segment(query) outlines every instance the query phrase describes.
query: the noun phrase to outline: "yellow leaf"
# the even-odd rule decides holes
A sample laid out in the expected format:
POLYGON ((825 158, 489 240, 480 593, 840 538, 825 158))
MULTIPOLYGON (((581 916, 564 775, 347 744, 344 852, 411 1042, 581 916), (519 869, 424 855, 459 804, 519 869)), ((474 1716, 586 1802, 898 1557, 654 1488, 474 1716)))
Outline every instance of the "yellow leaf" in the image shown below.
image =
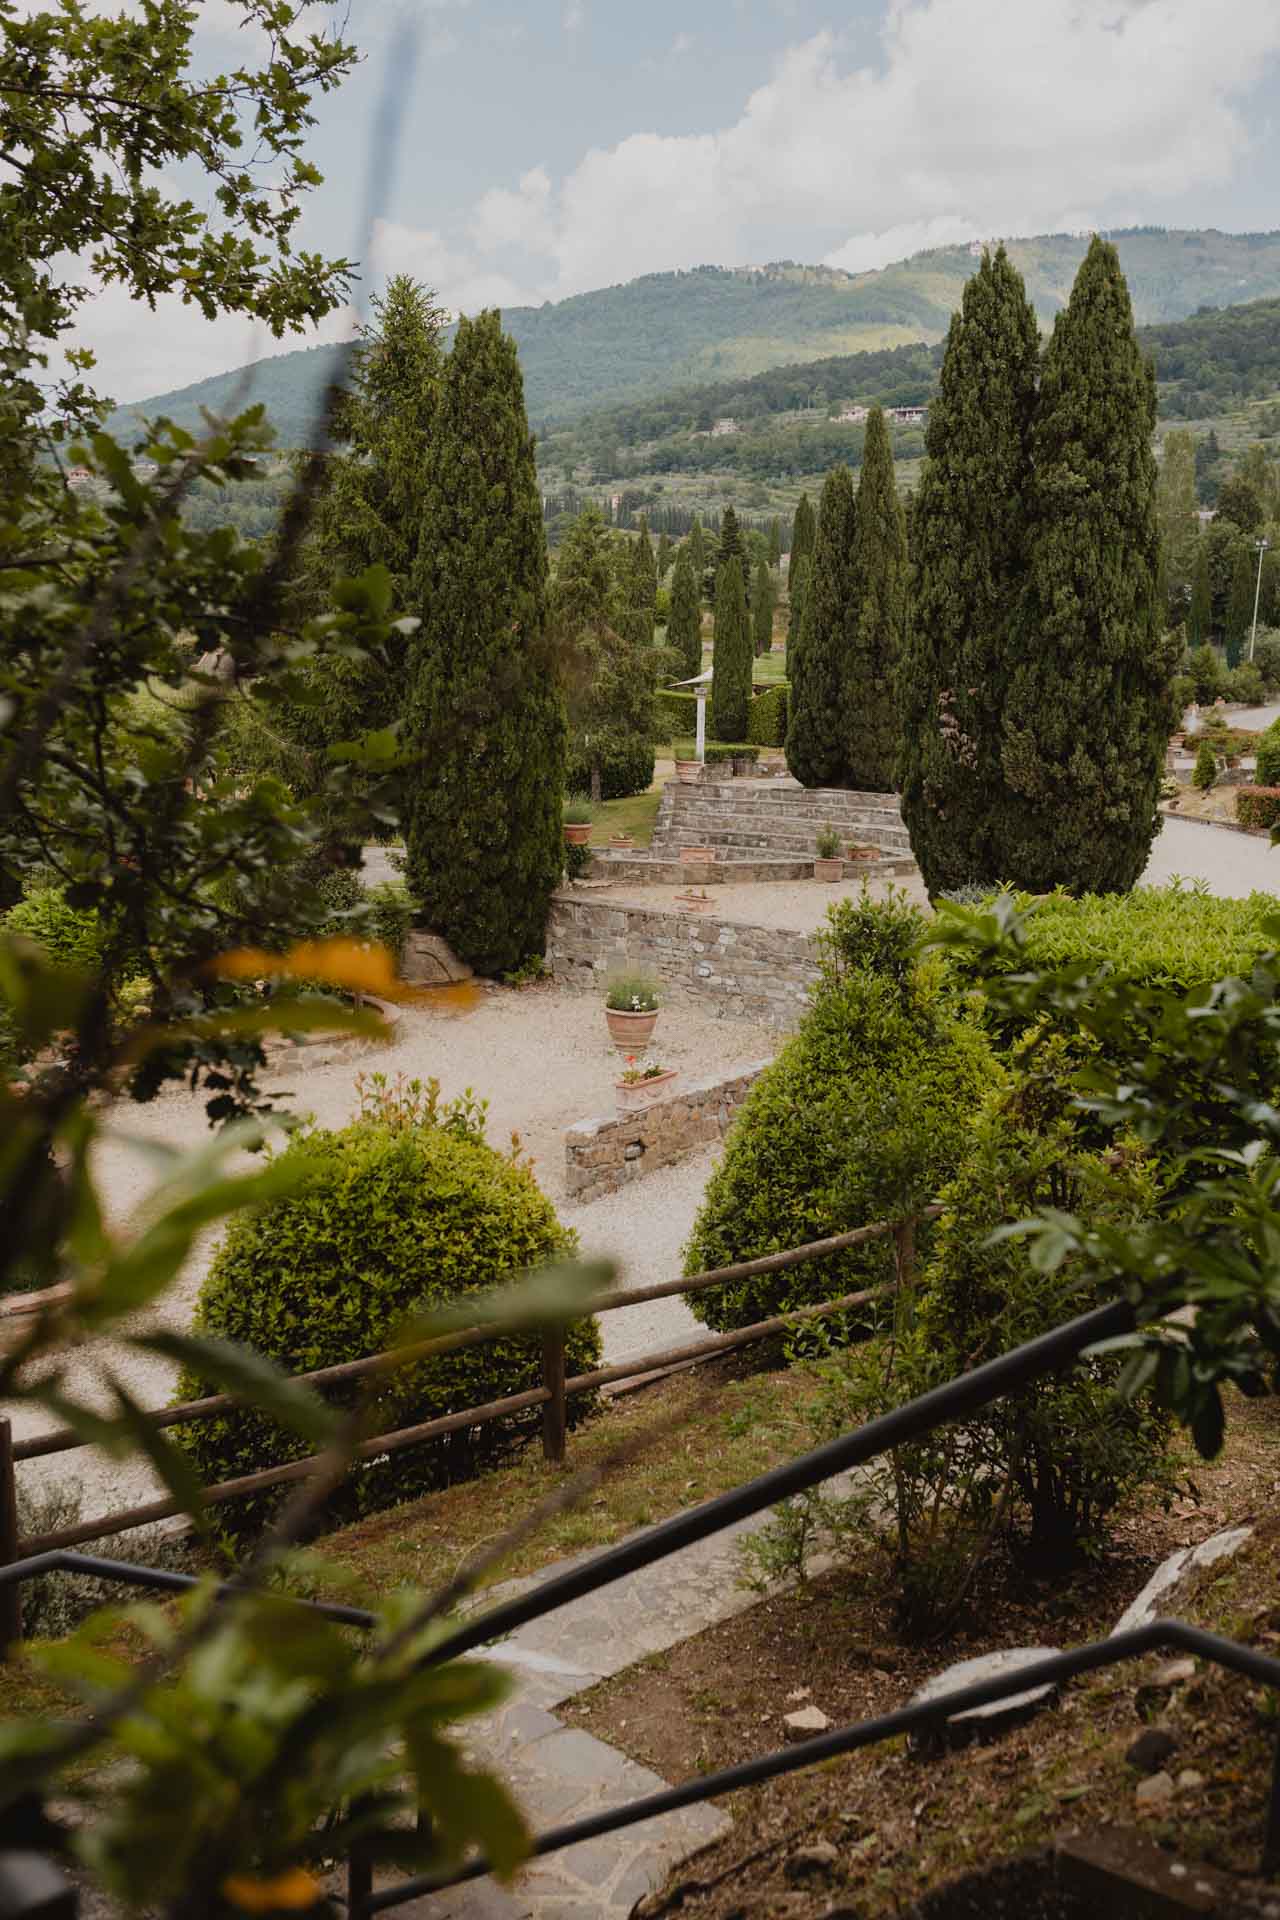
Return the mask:
POLYGON ((294 1867, 269 1880, 250 1875, 230 1875, 222 1882, 222 1892, 231 1903, 245 1912, 259 1914, 305 1911, 317 1904, 321 1895, 319 1883, 302 1869, 294 1867))
POLYGON ((209 963, 209 970, 223 979, 254 980, 266 977, 283 977, 317 981, 358 992, 387 995, 396 991, 397 981, 390 951, 383 946, 341 937, 297 943, 282 955, 246 947, 224 953, 209 963))

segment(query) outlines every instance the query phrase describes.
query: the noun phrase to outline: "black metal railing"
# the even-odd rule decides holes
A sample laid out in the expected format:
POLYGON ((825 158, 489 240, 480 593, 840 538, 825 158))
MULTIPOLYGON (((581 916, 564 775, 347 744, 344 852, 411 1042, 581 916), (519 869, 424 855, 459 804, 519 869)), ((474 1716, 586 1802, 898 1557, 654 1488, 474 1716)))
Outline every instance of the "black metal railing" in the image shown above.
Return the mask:
MULTIPOLYGON (((1135 1316, 1127 1303, 1116 1303, 1081 1316, 778 1468, 659 1524, 468 1620, 434 1648, 428 1659, 434 1664, 502 1639, 528 1623, 713 1535, 781 1501, 926 1435, 1075 1360, 1092 1344, 1132 1328, 1135 1316)), ((1160 1648, 1177 1648, 1280 1692, 1280 1660, 1172 1618, 1049 1657, 994 1679, 824 1734, 536 1836, 531 1853, 536 1858, 904 1734, 917 1733, 970 1709, 1129 1660, 1160 1648)), ((481 1877, 490 1869, 481 1857, 449 1872, 420 1875, 374 1891, 369 1858, 357 1855, 349 1862, 347 1908, 351 1920, 366 1920, 435 1891, 481 1877)), ((0 1588, 56 1569, 176 1592, 197 1584, 193 1576, 57 1550, 0 1567, 0 1588)), ((1278 1744, 1265 1825, 1261 1871, 1269 1876, 1280 1869, 1280 1748, 1278 1744)), ((360 1609, 302 1601, 354 1626, 369 1628, 375 1619, 360 1609)), ((3 1904, 0 1893, 0 1920, 22 1920, 32 1909, 3 1904)), ((238 1590, 233 1580, 220 1589, 230 1597, 238 1590)))

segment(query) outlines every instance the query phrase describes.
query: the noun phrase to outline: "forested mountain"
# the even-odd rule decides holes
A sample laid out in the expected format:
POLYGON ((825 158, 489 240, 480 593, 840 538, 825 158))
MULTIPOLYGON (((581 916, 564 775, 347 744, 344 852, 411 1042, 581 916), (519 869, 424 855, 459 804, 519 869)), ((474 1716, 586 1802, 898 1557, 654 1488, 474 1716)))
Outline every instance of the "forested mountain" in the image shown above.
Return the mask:
POLYGON ((1200 419, 1239 408, 1248 402, 1280 395, 1280 300, 1270 299, 1220 311, 1205 310, 1177 324, 1152 326, 1143 330, 1143 347, 1154 354, 1163 416, 1200 419))
MULTIPOLYGON (((530 418, 539 432, 605 404, 742 379, 769 369, 941 338, 975 260, 966 246, 930 250, 879 271, 855 275, 789 263, 734 270, 712 267, 654 276, 534 308, 509 309, 503 321, 519 345, 530 418)), ((1114 234, 1140 323, 1168 322, 1211 308, 1280 294, 1280 232, 1246 235, 1142 228, 1114 234)), ((308 441, 324 386, 345 365, 343 347, 316 347, 262 361, 254 368, 248 395, 265 403, 285 447, 308 441)), ((1062 234, 1010 241, 1009 250, 1046 327, 1064 303, 1088 240, 1083 236, 1062 234)), ((200 406, 224 411, 240 397, 245 371, 241 369, 120 410, 112 428, 128 434, 138 413, 165 413, 187 426, 200 424, 200 406)))

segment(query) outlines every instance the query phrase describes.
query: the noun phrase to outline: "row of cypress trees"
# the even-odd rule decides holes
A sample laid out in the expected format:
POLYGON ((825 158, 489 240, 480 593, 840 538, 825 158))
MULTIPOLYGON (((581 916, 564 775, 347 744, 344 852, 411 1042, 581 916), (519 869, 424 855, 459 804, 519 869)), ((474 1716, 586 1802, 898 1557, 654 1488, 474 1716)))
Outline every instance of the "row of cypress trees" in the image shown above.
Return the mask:
POLYGON ((1157 804, 1173 710, 1174 645, 1163 637, 1153 435, 1156 411, 1154 373, 1137 346, 1128 291, 1114 246, 1095 237, 1042 356, 1035 313, 1003 248, 984 259, 952 321, 925 442, 928 456, 913 515, 914 580, 908 637, 899 668, 902 806, 915 854, 930 892, 1007 880, 1030 890, 1126 891, 1145 868, 1159 820, 1157 804))

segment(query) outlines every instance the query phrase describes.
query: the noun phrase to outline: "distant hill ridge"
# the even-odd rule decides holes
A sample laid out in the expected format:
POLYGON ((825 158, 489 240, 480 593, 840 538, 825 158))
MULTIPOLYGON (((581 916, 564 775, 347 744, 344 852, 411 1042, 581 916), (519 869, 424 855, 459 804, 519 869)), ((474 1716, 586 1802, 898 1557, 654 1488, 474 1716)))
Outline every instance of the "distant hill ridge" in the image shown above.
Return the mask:
MULTIPOLYGON (((537 307, 508 309, 503 320, 520 347, 530 418, 541 431, 594 409, 689 387, 736 382, 773 368, 941 339, 976 261, 968 245, 928 250, 884 269, 859 274, 785 262, 746 268, 706 267, 660 274, 537 307)), ((1139 324, 1178 321, 1204 309, 1280 296, 1280 232, 1249 234, 1138 228, 1110 234, 1119 249, 1139 324)), ((343 374, 349 348, 319 345, 258 362, 248 383, 249 400, 264 402, 283 446, 309 444, 324 385, 343 374)), ((1006 241, 1044 325, 1064 304, 1088 240, 1082 235, 1058 234, 1006 241)), ((111 430, 129 436, 140 414, 167 414, 186 427, 200 425, 200 407, 225 412, 246 382, 243 368, 119 409, 111 430)))

